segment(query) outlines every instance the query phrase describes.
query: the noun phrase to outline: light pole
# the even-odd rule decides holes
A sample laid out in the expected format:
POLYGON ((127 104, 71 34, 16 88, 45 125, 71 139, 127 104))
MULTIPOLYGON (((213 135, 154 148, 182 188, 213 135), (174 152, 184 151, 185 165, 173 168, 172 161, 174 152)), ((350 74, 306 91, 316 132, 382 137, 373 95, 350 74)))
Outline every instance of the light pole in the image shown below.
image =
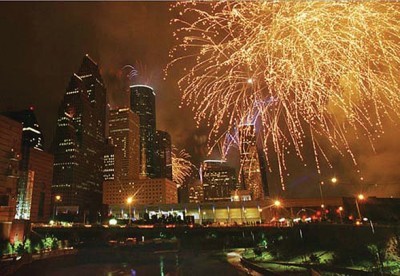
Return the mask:
POLYGON ((60 195, 56 195, 54 198, 54 205, 53 216, 53 220, 55 220, 56 214, 56 208, 57 202, 61 202, 62 201, 62 197, 60 195))
POLYGON ((133 202, 133 198, 132 196, 127 198, 127 203, 129 207, 129 220, 128 224, 131 225, 132 218, 131 207, 131 203, 133 202))
POLYGON ((363 194, 359 194, 355 199, 356 206, 358 214, 360 221, 362 220, 362 217, 358 201, 360 200, 361 201, 365 199, 364 195, 363 194))
POLYGON ((343 208, 341 205, 338 209, 339 214, 340 218, 341 225, 342 223, 343 225, 343 221, 342 214, 343 208))
MULTIPOLYGON (((321 208, 325 208, 324 197, 323 193, 323 189, 324 181, 319 181, 319 187, 321 202, 321 208)), ((330 180, 332 184, 336 184, 338 180, 335 176, 330 179, 330 180)))
POLYGON ((279 221, 277 217, 278 217, 278 211, 277 209, 281 206, 281 202, 279 200, 275 200, 274 202, 275 212, 276 222, 276 226, 278 226, 278 221, 279 221))

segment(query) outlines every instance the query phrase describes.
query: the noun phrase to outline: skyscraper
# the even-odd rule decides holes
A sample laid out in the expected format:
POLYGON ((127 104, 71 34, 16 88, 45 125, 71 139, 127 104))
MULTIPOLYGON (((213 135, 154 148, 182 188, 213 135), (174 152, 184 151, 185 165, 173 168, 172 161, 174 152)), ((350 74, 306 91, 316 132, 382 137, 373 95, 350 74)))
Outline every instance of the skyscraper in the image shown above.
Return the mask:
POLYGON ((140 145, 139 124, 139 116, 133 112, 128 108, 121 109, 110 110, 109 128, 110 136, 115 147, 114 152, 114 180, 139 179, 139 162, 140 154, 139 149, 140 145))
POLYGON ((0 116, 0 222, 9 221, 7 222, 13 221, 16 210, 17 189, 17 185, 19 174, 19 161, 21 157, 21 153, 20 152, 21 148, 22 128, 21 124, 4 116, 0 116))
POLYGON ((226 165, 224 160, 205 160, 202 164, 201 169, 202 181, 203 185, 204 201, 230 201, 231 194, 237 187, 237 179, 235 169, 226 165))
POLYGON ((266 174, 265 170, 265 166, 261 167, 262 163, 260 160, 259 152, 257 145, 255 124, 243 124, 239 126, 240 155, 240 182, 243 188, 250 191, 251 196, 252 200, 260 200, 264 199, 264 191, 263 184, 263 180, 266 181, 266 175, 262 178, 262 173, 266 174))
POLYGON ((114 180, 115 174, 115 145, 114 145, 111 137, 110 136, 107 140, 104 153, 104 158, 103 177, 104 181, 114 180))
POLYGON ((156 133, 155 144, 154 149, 155 147, 155 159, 154 157, 155 176, 158 178, 167 178, 172 180, 172 160, 171 153, 172 149, 171 138, 170 134, 168 132, 157 130, 156 133))
POLYGON ((40 127, 35 116, 33 107, 26 110, 3 113, 8 117, 22 124, 22 139, 20 169, 20 176, 18 182, 16 219, 29 219, 34 222, 43 221, 47 221, 50 214, 50 203, 53 168, 53 156, 43 150, 43 138, 40 127))
POLYGON ((55 137, 53 142, 54 162, 53 193, 61 196, 62 206, 67 206, 68 211, 79 213, 88 212, 93 220, 101 208, 102 198, 103 166, 103 158, 105 147, 106 100, 106 89, 103 82, 98 65, 87 54, 83 59, 78 74, 74 74, 71 78, 59 110, 55 137))
POLYGON ((145 173, 147 177, 153 178, 155 177, 154 160, 154 146, 156 131, 156 121, 155 98, 155 94, 154 89, 149 86, 145 85, 130 85, 130 98, 131 110, 139 116, 140 120, 140 153, 141 151, 140 160, 141 168, 145 168, 146 172, 145 173))
POLYGON ((142 175, 142 171, 146 172, 146 167, 142 166, 148 163, 145 163, 140 166, 139 157, 142 155, 145 161, 145 150, 144 146, 139 154, 140 140, 139 135, 140 129, 139 116, 128 108, 110 110, 110 123, 109 121, 110 137, 114 147, 108 151, 107 158, 110 161, 106 163, 108 169, 106 176, 110 178, 103 182, 103 203, 109 205, 110 211, 116 206, 126 206, 126 200, 132 196, 135 205, 146 204, 173 203, 177 203, 177 187, 171 180, 163 178, 150 179, 142 175))
POLYGON ((6 112, 2 114, 22 124, 23 128, 22 139, 22 148, 24 149, 35 148, 39 150, 43 150, 43 136, 39 125, 36 118, 33 106, 28 109, 19 111, 6 112))

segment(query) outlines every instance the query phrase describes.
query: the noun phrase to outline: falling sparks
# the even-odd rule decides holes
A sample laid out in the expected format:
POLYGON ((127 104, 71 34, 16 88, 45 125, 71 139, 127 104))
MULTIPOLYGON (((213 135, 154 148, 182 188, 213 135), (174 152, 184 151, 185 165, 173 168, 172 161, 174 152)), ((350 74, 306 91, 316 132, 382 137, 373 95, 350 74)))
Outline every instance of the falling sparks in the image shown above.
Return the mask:
POLYGON ((284 176, 287 172, 286 155, 294 153, 304 162, 304 146, 310 144, 313 149, 316 168, 320 174, 320 160, 331 166, 325 150, 332 148, 344 156, 348 156, 357 164, 349 143, 350 137, 365 137, 373 147, 375 141, 383 132, 383 119, 395 120, 399 117, 400 95, 398 91, 400 79, 400 3, 389 1, 229 1, 207 2, 183 2, 174 4, 173 9, 180 11, 179 16, 171 22, 177 29, 174 35, 178 44, 170 52, 171 61, 166 70, 176 63, 185 65, 179 86, 183 93, 182 104, 192 106, 197 124, 205 123, 211 128, 209 140, 214 141, 230 132, 235 123, 257 115, 261 125, 258 131, 262 138, 265 153, 269 166, 274 159, 278 165, 282 188, 284 189, 284 176))
POLYGON ((189 177, 191 173, 194 166, 189 160, 192 157, 184 150, 182 150, 178 151, 176 147, 173 147, 171 157, 172 155, 172 174, 173 180, 178 186, 178 187, 182 185, 187 177, 189 177))

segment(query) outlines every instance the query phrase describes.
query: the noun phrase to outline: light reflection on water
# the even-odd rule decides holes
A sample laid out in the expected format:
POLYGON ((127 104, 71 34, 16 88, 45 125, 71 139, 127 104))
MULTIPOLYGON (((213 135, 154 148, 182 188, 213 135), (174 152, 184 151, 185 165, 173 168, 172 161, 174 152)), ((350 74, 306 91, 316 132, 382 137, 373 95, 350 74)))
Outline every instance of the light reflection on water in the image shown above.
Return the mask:
POLYGON ((164 258, 161 254, 160 257, 160 276, 164 276, 164 258))
POLYGON ((151 257, 137 259, 133 259, 132 262, 116 263, 95 263, 76 265, 68 267, 58 268, 44 273, 47 275, 67 276, 76 275, 95 275, 118 276, 125 276, 158 275, 162 276, 169 275, 176 275, 179 262, 179 258, 178 254, 165 255, 155 255, 151 257))

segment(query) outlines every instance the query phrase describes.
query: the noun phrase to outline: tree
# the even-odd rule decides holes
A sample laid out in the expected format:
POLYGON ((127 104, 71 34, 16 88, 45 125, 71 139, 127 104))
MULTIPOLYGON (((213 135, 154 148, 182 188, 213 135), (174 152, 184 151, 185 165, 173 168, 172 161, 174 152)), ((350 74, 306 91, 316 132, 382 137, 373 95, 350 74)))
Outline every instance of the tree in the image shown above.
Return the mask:
POLYGON ((25 252, 30 254, 31 252, 32 254, 32 248, 30 239, 29 238, 25 240, 24 246, 24 250, 25 252))

